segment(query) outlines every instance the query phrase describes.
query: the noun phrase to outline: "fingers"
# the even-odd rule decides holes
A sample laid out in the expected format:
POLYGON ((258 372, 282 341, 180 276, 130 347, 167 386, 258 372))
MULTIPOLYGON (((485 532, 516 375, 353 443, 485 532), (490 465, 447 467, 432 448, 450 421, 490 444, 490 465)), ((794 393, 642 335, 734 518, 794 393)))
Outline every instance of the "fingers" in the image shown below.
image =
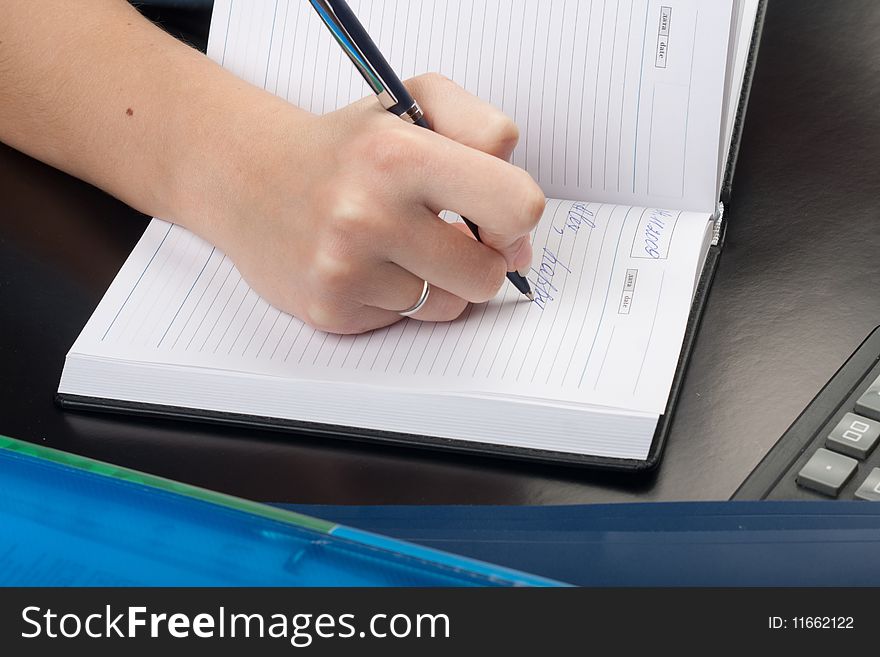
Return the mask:
POLYGON ((526 277, 531 266, 533 257, 533 250, 529 234, 525 235, 511 242, 508 235, 501 233, 496 233, 481 229, 480 236, 483 243, 492 247, 505 259, 508 271, 515 271, 526 277))
POLYGON ((515 123, 501 111, 478 97, 469 93, 451 80, 439 74, 430 73, 410 79, 406 83, 407 88, 423 109, 426 117, 435 132, 460 143, 487 153, 507 161, 518 141, 519 132, 515 123))
POLYGON ((363 133, 357 143, 346 148, 345 153, 354 167, 368 167, 375 175, 380 193, 387 197, 393 194, 410 205, 424 205, 436 214, 443 210, 450 210, 467 217, 480 227, 482 241, 502 255, 510 271, 527 268, 530 263, 530 253, 524 239, 533 229, 542 215, 546 202, 543 192, 528 173, 501 158, 508 156, 516 137, 515 125, 500 112, 441 76, 429 75, 411 80, 410 85, 433 119, 435 131, 426 130, 385 117, 385 121, 375 121, 382 128, 363 133))
POLYGON ((426 200, 433 211, 452 210, 467 217, 481 228, 481 240, 504 256, 510 271, 527 270, 531 262, 531 248, 526 236, 539 220, 545 205, 543 193, 529 175, 517 167, 499 165, 498 160, 508 160, 518 140, 518 128, 512 120, 496 108, 468 92, 444 76, 432 73, 413 78, 407 82, 407 87, 420 104, 435 133, 447 140, 434 139, 428 152, 440 153, 431 178, 440 184, 430 186, 426 200), (438 152, 440 141, 447 145, 443 152, 438 152), (478 157, 479 152, 495 158, 478 157), (456 144, 466 148, 455 148, 456 144))
POLYGON ((399 224, 396 239, 389 244, 386 252, 389 259, 420 279, 426 280, 460 298, 477 303, 486 301, 494 297, 503 282, 507 267, 504 257, 491 248, 478 242, 469 235, 426 210, 423 215, 413 217, 399 224))
MULTIPOLYGON (((381 309, 392 311, 400 318, 397 314, 412 307, 420 298, 423 290, 424 280, 393 263, 384 263, 377 272, 372 285, 364 293, 364 302, 381 309)), ((468 302, 448 292, 435 284, 431 284, 429 295, 424 305, 410 317, 424 321, 447 321, 457 318, 467 306, 468 302)))
POLYGON ((401 316, 396 312, 369 306, 363 306, 353 309, 348 317, 333 317, 330 324, 322 325, 317 325, 310 320, 306 322, 322 331, 340 334, 358 334, 392 325, 400 320, 401 316))
POLYGON ((417 158, 412 159, 413 193, 421 194, 421 201, 435 213, 447 209, 467 217, 480 227, 481 241, 503 255, 510 272, 530 265, 530 253, 524 243, 542 216, 546 202, 543 192, 527 172, 504 161, 436 134, 428 133, 424 138, 430 142, 426 151, 433 156, 422 161, 417 158), (430 184, 423 183, 426 178, 430 180, 430 184))
MULTIPOLYGON (((420 298, 423 290, 424 280, 393 263, 384 263, 374 269, 371 277, 362 287, 359 297, 364 305, 350 306, 344 311, 333 305, 327 306, 324 312, 321 308, 313 309, 306 319, 307 323, 321 330, 343 334, 357 334, 391 325, 403 319, 399 313, 412 307, 420 298)), ((421 321, 449 321, 457 318, 467 308, 468 302, 435 285, 431 285, 429 295, 423 306, 409 317, 421 321)))

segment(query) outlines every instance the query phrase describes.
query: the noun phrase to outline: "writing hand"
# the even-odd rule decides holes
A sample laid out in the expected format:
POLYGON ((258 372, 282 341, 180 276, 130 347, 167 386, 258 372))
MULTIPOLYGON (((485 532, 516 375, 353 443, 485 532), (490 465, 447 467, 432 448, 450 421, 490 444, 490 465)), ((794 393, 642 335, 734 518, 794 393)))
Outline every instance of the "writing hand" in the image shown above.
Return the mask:
POLYGON ((356 333, 394 323, 420 296, 424 279, 432 284, 430 298, 414 318, 435 321, 455 319, 470 302, 483 302, 496 295, 508 270, 528 269, 532 253, 528 235, 544 212, 544 194, 527 173, 506 161, 517 141, 516 126, 500 112, 439 75, 425 75, 407 83, 434 127, 435 133, 405 123, 384 111, 372 96, 324 117, 295 113, 280 107, 264 116, 257 130, 251 130, 242 152, 234 156, 235 177, 219 181, 227 187, 222 217, 208 234, 231 257, 251 286, 276 306, 295 315, 318 329, 341 333, 356 333), (436 216, 444 209, 464 214, 481 227, 482 244, 471 238, 463 224, 451 225, 436 216))

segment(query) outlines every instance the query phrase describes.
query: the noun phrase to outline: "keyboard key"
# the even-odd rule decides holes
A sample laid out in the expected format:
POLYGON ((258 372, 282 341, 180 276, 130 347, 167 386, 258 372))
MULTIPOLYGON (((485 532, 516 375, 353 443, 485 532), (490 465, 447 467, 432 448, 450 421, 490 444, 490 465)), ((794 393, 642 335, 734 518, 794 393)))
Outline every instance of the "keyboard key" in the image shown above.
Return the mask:
POLYGON ((837 452, 860 459, 865 459, 878 442, 880 435, 880 422, 875 421, 852 413, 847 413, 835 427, 826 439, 826 447, 837 452))
POLYGON ((864 394, 859 399, 856 403, 856 411, 860 414, 876 420, 880 421, 880 378, 878 378, 864 394))
POLYGON ((862 484, 856 492, 855 497, 863 500, 874 501, 880 501, 880 468, 874 468, 866 480, 862 484))
POLYGON ((857 469, 858 462, 853 459, 820 447, 797 475, 797 483, 806 488, 831 496, 836 497, 843 486, 857 469))

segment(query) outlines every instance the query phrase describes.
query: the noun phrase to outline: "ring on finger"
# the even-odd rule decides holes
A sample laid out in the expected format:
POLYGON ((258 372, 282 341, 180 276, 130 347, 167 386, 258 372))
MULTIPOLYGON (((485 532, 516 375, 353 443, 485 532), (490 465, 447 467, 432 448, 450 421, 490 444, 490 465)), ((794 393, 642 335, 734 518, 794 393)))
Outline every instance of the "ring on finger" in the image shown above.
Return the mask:
POLYGON ((424 279, 421 295, 415 304, 409 308, 398 313, 404 317, 410 317, 419 311, 426 303, 430 294, 431 287, 428 281, 424 279))

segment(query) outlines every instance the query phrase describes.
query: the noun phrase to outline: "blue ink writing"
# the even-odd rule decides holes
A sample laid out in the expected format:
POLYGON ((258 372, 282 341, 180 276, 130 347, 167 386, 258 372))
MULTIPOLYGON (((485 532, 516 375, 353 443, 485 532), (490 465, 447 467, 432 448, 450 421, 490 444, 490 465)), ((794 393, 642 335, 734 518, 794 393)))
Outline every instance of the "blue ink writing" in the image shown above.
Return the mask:
POLYGON ((647 255, 654 259, 658 259, 663 256, 661 244, 663 233, 667 225, 666 219, 672 216, 672 212, 657 209, 651 211, 648 222, 644 224, 644 250, 647 255))
POLYGON ((561 262, 553 252, 544 247, 542 254, 541 263, 538 269, 532 268, 532 271, 535 275, 535 279, 531 281, 533 290, 535 295, 534 303, 543 311, 548 303, 555 299, 554 294, 560 290, 552 283, 554 277, 561 269, 568 273, 572 273, 568 266, 561 262))
POLYGON ((596 229, 595 214, 585 203, 574 203, 567 214, 563 228, 557 226, 553 226, 553 230, 560 235, 564 235, 568 231, 575 234, 579 231, 582 226, 587 226, 592 229, 596 229))

